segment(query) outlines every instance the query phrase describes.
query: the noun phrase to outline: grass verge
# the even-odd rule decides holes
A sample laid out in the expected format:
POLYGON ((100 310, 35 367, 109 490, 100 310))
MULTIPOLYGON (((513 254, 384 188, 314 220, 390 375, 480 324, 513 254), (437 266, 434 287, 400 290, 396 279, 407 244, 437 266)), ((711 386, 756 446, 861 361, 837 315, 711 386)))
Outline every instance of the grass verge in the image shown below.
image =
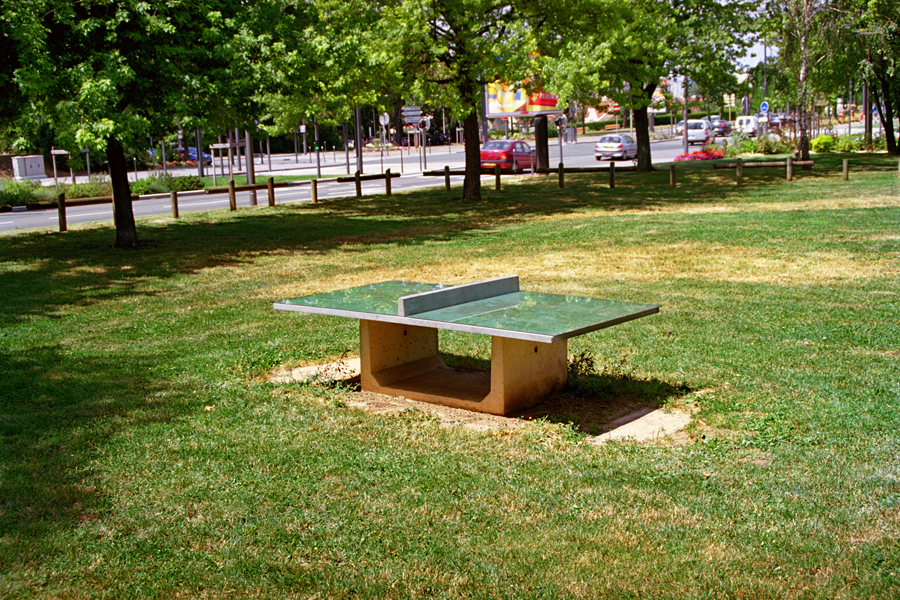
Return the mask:
MULTIPOLYGON (((475 204, 459 201, 459 188, 228 213, 223 211, 139 221, 142 251, 115 251, 108 226, 75 226, 67 234, 35 233, 0 237, 0 596, 26 598, 148 597, 493 598, 888 598, 900 596, 900 370, 900 235, 900 197, 895 158, 872 157, 844 183, 837 155, 786 183, 779 169, 745 172, 745 186, 707 164, 679 165, 677 189, 668 188, 668 173, 620 174, 612 191, 602 175, 569 175, 561 191, 552 178, 523 178, 475 204), (478 432, 440 425, 420 411, 375 416, 347 406, 352 390, 266 381, 265 374, 275 367, 323 362, 357 350, 357 326, 349 320, 272 311, 274 300, 392 278, 457 283, 518 272, 524 289, 660 303, 661 314, 571 340, 569 352, 580 376, 555 401, 560 409, 515 429, 478 432), (612 402, 690 410, 694 420, 683 435, 650 443, 619 442, 596 447, 586 437, 612 402)), ((488 344, 477 336, 446 333, 440 340, 448 357, 476 367, 488 358, 488 344)))

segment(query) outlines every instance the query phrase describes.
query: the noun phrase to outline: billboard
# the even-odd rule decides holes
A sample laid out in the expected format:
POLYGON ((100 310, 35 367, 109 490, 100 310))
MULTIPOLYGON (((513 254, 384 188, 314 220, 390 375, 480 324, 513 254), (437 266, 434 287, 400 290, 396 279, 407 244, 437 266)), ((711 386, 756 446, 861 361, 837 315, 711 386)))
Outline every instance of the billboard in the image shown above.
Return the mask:
POLYGON ((516 89, 509 85, 499 82, 486 85, 487 107, 487 118, 497 118, 510 116, 523 117, 561 113, 562 109, 558 108, 558 95, 541 92, 534 92, 529 94, 522 88, 516 89))

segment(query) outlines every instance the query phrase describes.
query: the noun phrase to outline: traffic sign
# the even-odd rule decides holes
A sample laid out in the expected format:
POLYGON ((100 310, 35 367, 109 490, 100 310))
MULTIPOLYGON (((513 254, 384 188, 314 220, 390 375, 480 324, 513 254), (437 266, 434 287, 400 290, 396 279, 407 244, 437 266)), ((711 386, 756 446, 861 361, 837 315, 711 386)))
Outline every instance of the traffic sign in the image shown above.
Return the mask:
POLYGON ((763 113, 767 113, 769 109, 769 105, 767 101, 763 101, 760 106, 760 111, 763 113))
POLYGON ((379 123, 384 126, 388 125, 390 121, 390 116, 388 113, 384 113, 379 116, 379 123))
POLYGON ((617 113, 620 112, 620 107, 618 104, 614 104, 612 110, 613 113, 617 113))
POLYGON ((417 106, 404 106, 401 111, 402 113, 403 121, 408 124, 416 125, 422 117, 421 107, 417 106))

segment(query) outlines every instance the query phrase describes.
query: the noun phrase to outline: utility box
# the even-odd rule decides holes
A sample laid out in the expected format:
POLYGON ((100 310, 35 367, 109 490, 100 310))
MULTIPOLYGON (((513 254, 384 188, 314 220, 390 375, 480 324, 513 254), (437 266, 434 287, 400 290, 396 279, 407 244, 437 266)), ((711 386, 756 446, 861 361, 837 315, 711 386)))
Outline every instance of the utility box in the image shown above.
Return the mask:
POLYGON ((45 171, 43 155, 33 155, 29 156, 11 156, 13 167, 14 180, 42 179, 47 177, 45 171))

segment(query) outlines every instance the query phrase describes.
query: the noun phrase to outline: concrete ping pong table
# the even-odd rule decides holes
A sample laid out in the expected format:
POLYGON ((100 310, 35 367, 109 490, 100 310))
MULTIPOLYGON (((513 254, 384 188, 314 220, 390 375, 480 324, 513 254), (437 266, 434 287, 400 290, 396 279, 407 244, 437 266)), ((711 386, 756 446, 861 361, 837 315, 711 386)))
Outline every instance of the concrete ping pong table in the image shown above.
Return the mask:
POLYGON ((656 313, 660 308, 655 305, 520 291, 518 275, 454 286, 400 281, 390 281, 286 300, 272 304, 274 309, 355 318, 360 320, 361 388, 366 391, 396 396, 498 415, 505 415, 535 405, 567 382, 567 339, 656 313), (492 337, 491 373, 460 371, 447 366, 438 355, 438 329, 484 334, 492 337))

